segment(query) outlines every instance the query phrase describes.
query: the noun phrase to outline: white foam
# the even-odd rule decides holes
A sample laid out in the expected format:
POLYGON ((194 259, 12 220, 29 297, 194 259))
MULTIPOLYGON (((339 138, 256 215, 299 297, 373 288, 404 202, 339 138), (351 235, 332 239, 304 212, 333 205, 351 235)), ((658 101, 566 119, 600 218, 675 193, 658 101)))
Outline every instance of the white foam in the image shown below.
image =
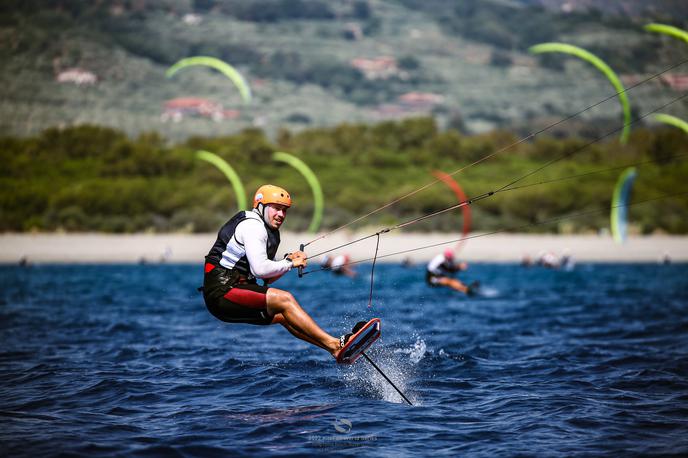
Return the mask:
MULTIPOLYGON (((413 393, 408 392, 408 388, 407 383, 412 376, 412 371, 409 371, 407 366, 395 358, 394 354, 382 351, 374 357, 374 361, 377 365, 406 397, 415 405, 420 405, 419 401, 413 393)), ((399 403, 406 403, 399 394, 382 375, 377 372, 371 365, 366 364, 364 371, 364 376, 370 390, 383 399, 388 402, 399 403)))
MULTIPOLYGON (((368 354, 371 359, 409 400, 415 405, 422 405, 416 394, 408 392, 408 383, 414 375, 413 367, 424 357, 428 350, 425 341, 416 335, 416 341, 409 347, 394 350, 378 347, 368 354), (400 354, 409 356, 400 358, 400 354)), ((358 362, 347 371, 347 384, 357 389, 361 389, 372 396, 381 398, 387 402, 398 403, 405 403, 404 399, 376 369, 362 357, 358 362)))
POLYGON ((409 355, 409 359, 411 363, 416 364, 423 358, 427 351, 427 346, 424 340, 417 336, 416 337, 416 341, 411 347, 407 348, 401 348, 394 351, 396 353, 401 353, 409 355))
POLYGON ((500 291, 496 288, 488 287, 481 286, 479 290, 478 295, 482 297, 492 298, 496 297, 500 295, 500 291))

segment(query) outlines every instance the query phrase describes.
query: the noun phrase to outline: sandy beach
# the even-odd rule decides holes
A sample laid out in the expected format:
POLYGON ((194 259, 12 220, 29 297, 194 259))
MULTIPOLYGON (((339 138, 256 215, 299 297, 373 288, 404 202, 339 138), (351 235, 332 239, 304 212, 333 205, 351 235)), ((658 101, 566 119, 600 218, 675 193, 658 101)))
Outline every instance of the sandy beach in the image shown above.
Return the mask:
MULTIPOLYGON (((201 262, 215 239, 216 234, 133 234, 123 235, 88 233, 49 234, 0 234, 0 264, 17 264, 23 259, 31 263, 188 263, 201 262)), ((662 236, 630 237, 624 245, 615 244, 610 236, 582 235, 558 236, 554 235, 512 234, 474 235, 464 245, 459 254, 460 259, 475 262, 520 262, 526 255, 533 259, 543 252, 550 252, 559 257, 566 251, 578 262, 658 262, 668 255, 672 262, 688 262, 688 236, 662 236)), ((379 262, 399 262, 407 257, 414 262, 424 262, 447 247, 454 247, 455 243, 442 244, 460 238, 460 233, 390 233, 380 236, 379 262), (402 252, 431 245, 437 246, 416 251, 402 252)), ((318 262, 317 254, 371 234, 370 232, 356 234, 341 231, 314 242, 305 249, 318 262)), ((354 261, 372 258, 375 251, 376 236, 336 250, 332 254, 348 253, 354 261)), ((317 238, 315 234, 283 232, 279 255, 297 249, 300 244, 317 238)))

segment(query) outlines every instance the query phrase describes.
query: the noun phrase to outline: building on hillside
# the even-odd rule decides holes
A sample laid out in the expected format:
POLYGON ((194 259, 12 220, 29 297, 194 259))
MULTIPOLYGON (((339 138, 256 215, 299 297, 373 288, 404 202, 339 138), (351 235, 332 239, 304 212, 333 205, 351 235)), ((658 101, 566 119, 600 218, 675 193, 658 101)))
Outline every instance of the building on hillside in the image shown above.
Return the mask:
POLYGON ((236 110, 225 110, 221 104, 207 99, 187 97, 168 100, 164 105, 164 109, 160 119, 164 122, 170 121, 175 122, 179 122, 187 116, 193 116, 209 118, 216 122, 220 122, 224 120, 237 118, 240 113, 236 110))
POLYGON ((668 86, 675 91, 682 92, 688 90, 688 74, 665 74, 660 77, 661 82, 668 86))
POLYGON ((387 120, 394 119, 402 119, 406 117, 430 113, 435 106, 444 102, 444 97, 438 94, 421 92, 409 92, 397 97, 398 103, 384 104, 377 106, 374 111, 375 116, 379 119, 387 120))
POLYGON ((66 70, 58 72, 56 77, 56 81, 60 83, 72 83, 78 86, 87 85, 92 85, 96 84, 98 80, 97 76, 93 73, 79 68, 71 68, 66 70))
POLYGON ((370 80, 383 79, 387 79, 391 77, 401 75, 395 58, 390 56, 382 56, 370 59, 364 58, 356 58, 351 60, 350 62, 352 66, 363 73, 366 78, 370 80))
POLYGON ((440 104, 444 101, 444 97, 438 94, 422 92, 410 92, 397 97, 400 103, 410 109, 415 110, 423 110, 431 108, 436 105, 440 104))

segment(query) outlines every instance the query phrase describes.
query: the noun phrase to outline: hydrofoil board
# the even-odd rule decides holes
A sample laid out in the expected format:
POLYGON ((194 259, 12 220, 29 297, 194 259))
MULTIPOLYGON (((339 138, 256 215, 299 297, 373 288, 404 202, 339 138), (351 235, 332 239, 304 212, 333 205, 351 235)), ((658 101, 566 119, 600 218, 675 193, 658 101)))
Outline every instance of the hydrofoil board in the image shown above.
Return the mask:
POLYGON ((342 364, 352 364, 381 336, 381 323, 379 318, 374 318, 369 321, 350 337, 340 352, 337 358, 337 363, 342 364))

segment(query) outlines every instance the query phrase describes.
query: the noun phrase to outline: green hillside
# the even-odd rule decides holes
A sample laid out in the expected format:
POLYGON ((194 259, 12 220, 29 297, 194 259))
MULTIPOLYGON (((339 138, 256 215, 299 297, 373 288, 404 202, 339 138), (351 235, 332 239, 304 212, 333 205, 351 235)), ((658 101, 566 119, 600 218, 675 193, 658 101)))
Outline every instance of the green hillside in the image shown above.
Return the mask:
MULTIPOLYGON (((259 127, 272 136, 281 128, 296 129, 335 125, 345 122, 372 122, 431 114, 441 127, 454 126, 475 134, 499 127, 522 132, 592 104, 614 93, 607 80, 588 64, 557 54, 536 58, 527 53, 527 47, 538 42, 556 40, 583 46, 605 59, 619 74, 642 78, 688 58, 688 46, 677 40, 642 31, 642 25, 658 17, 622 18, 582 12, 566 14, 508 1, 370 0, 331 2, 316 0, 180 0, 120 2, 8 0, 1 4, 0 35, 3 42, 0 93, 3 100, 0 133, 10 135, 31 135, 49 127, 92 123, 119 129, 132 135, 155 130, 165 138, 182 140, 192 135, 227 135, 248 127, 259 127), (233 64, 245 75, 254 92, 253 104, 243 105, 234 86, 221 74, 206 68, 187 70, 168 80, 164 71, 177 60, 194 55, 214 56, 233 64), (181 122, 161 121, 165 102, 180 97, 204 98, 240 113, 237 118, 215 122, 205 117, 186 116, 181 122), (353 58, 373 59, 388 56, 396 62, 390 73, 377 78, 351 66, 353 58), (75 67, 96 75, 96 84, 57 83, 59 73, 75 67), (438 97, 429 103, 405 103, 398 98, 410 92, 432 93, 438 97)), ((628 93, 634 110, 639 114, 678 95, 675 89, 658 83, 642 85, 628 93)), ((613 100, 587 113, 568 129, 585 133, 584 123, 619 122, 619 106, 613 100)), ((688 112, 686 103, 673 107, 673 114, 684 117, 688 112)))

